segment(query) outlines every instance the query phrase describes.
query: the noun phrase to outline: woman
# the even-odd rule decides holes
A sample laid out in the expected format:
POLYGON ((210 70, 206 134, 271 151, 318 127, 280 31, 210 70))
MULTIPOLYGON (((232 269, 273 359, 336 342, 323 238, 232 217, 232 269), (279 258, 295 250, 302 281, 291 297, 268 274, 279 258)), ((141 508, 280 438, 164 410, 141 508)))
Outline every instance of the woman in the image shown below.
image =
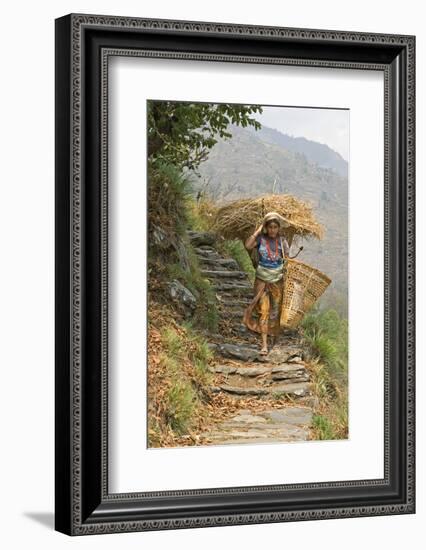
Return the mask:
POLYGON ((261 334, 262 344, 260 352, 263 356, 268 353, 268 334, 272 335, 272 347, 276 343, 280 328, 280 314, 281 310, 284 279, 283 275, 284 259, 289 257, 289 246, 287 240, 278 234, 283 220, 277 212, 270 212, 264 216, 263 222, 245 242, 245 247, 249 252, 257 246, 259 261, 255 275, 253 300, 245 310, 243 320, 244 324, 251 330, 261 334), (259 315, 256 319, 252 314, 256 310, 259 315))

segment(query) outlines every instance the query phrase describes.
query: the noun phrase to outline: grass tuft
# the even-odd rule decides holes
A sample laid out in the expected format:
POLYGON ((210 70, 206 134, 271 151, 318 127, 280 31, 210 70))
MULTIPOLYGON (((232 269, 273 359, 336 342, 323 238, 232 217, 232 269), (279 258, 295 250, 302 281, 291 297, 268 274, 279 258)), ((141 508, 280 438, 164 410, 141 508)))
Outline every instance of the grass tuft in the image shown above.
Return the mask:
POLYGON ((156 369, 151 372, 150 377, 153 382, 149 384, 151 411, 149 418, 149 446, 167 446, 167 441, 172 437, 186 435, 203 419, 206 393, 206 387, 211 381, 211 374, 209 370, 209 364, 214 354, 202 336, 188 322, 182 325, 174 323, 164 324, 159 332, 159 350, 156 363, 156 369))
POLYGON ((340 316, 335 310, 321 310, 315 308, 307 314, 302 322, 302 327, 304 338, 315 358, 310 364, 313 377, 314 391, 320 402, 319 409, 313 420, 313 428, 315 439, 345 439, 348 435, 348 321, 340 316))

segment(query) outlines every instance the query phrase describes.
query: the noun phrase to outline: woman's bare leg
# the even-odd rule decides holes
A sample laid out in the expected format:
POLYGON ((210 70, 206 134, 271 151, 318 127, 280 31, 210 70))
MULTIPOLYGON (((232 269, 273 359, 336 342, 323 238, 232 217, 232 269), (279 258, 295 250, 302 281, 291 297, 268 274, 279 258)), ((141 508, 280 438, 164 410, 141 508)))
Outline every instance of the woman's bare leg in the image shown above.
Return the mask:
POLYGON ((262 341, 261 355, 262 354, 264 354, 268 352, 267 341, 267 333, 261 333, 262 341))

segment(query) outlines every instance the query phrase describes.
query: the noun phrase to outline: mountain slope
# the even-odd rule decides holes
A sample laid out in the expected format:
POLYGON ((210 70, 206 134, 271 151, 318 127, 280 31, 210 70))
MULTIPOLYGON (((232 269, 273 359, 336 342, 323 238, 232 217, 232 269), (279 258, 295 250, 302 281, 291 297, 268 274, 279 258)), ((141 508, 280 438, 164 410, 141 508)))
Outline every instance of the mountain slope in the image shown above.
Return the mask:
POLYGON ((258 131, 251 127, 248 129, 263 141, 278 145, 289 151, 304 154, 308 162, 309 162, 334 171, 340 175, 347 178, 348 174, 348 164, 341 155, 325 144, 316 142, 302 137, 293 137, 282 133, 277 130, 264 126, 258 131))

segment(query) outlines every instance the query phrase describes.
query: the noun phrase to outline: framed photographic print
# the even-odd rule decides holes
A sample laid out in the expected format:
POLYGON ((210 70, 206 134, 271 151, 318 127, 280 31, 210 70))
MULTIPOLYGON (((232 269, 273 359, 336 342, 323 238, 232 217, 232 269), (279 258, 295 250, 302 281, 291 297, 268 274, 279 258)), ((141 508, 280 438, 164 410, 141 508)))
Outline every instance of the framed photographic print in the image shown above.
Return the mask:
POLYGON ((415 36, 72 14, 56 19, 56 356, 55 379, 55 529, 75 535, 415 513, 415 287, 415 36))

